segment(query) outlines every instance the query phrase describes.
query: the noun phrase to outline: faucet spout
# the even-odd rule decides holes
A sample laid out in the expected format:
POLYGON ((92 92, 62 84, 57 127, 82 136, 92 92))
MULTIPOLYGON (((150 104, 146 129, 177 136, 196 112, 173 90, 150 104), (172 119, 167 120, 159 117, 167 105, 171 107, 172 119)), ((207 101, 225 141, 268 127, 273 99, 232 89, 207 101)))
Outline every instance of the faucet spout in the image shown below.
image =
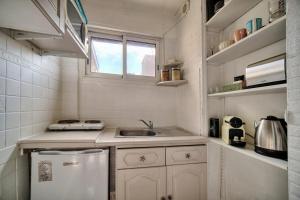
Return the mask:
POLYGON ((149 129, 153 129, 154 125, 153 127, 153 123, 154 122, 150 121, 147 123, 145 120, 141 119, 142 120, 138 120, 140 121, 146 125, 149 129))

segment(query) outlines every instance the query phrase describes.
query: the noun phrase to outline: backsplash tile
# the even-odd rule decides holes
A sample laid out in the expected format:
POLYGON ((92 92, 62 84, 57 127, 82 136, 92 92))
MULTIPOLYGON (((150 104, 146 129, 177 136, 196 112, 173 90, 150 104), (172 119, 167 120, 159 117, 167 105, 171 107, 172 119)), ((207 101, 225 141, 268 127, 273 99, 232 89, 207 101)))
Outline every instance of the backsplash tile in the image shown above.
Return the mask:
POLYGON ((20 137, 20 128, 16 128, 14 129, 10 129, 5 131, 6 137, 6 143, 5 141, 6 147, 11 147, 9 146, 15 145, 20 137))
POLYGON ((6 130, 20 127, 20 112, 13 112, 11 113, 6 113, 6 130))
POLYGON ((6 79, 6 95, 16 96, 20 96, 20 82, 15 80, 10 79, 6 79))
POLYGON ((6 87, 6 79, 4 77, 0 77, 0 95, 5 95, 6 87))
POLYGON ((6 75, 6 61, 4 59, 0 59, 0 76, 5 77, 6 75))
POLYGON ((12 96, 6 96, 6 111, 7 113, 12 112, 20 112, 20 97, 12 96))
POLYGON ((5 129, 5 114, 1 113, 3 114, 0 113, 0 131, 4 131, 5 129))
POLYGON ((20 72, 20 67, 19 65, 12 62, 9 62, 8 60, 7 64, 6 73, 6 77, 12 79, 19 81, 20 80, 20 76, 21 70, 20 72))
POLYGON ((37 134, 43 133, 48 125, 60 117, 61 93, 61 77, 60 58, 52 56, 41 56, 33 52, 29 46, 31 44, 24 42, 20 43, 0 32, 0 199, 17 199, 17 190, 22 197, 18 199, 28 199, 29 189, 27 181, 28 177, 17 176, 18 173, 24 173, 26 165, 18 165, 18 170, 16 167, 16 159, 22 161, 27 156, 21 157, 16 153, 16 144, 19 139, 28 137, 37 134))

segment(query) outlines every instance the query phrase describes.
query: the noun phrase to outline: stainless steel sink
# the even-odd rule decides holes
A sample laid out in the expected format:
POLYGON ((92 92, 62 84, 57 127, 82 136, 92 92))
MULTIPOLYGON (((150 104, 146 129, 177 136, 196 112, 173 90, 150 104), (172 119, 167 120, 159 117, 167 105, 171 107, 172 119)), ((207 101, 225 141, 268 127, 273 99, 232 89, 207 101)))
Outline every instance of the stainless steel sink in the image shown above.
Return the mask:
POLYGON ((128 137, 136 138, 143 137, 170 137, 189 136, 193 136, 193 134, 184 130, 180 128, 174 127, 163 127, 150 129, 150 128, 127 127, 118 127, 116 131, 115 137, 123 138, 128 137))
POLYGON ((156 136, 157 134, 156 132, 151 130, 145 129, 118 129, 116 133, 116 137, 141 137, 152 136, 156 136))

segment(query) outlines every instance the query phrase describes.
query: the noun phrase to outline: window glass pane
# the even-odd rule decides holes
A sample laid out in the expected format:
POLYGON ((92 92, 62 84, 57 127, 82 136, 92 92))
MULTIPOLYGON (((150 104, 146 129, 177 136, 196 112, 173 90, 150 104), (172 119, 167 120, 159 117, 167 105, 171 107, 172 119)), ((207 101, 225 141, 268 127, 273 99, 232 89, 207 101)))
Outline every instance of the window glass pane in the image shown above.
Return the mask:
POLYGON ((105 73, 110 74, 115 74, 122 75, 123 71, 123 45, 122 41, 111 40, 107 39, 92 39, 91 44, 91 53, 92 51, 91 58, 91 72, 105 73))
POLYGON ((139 42, 127 41, 127 74, 139 75, 155 77, 155 54, 156 46, 155 44, 151 44, 139 42))

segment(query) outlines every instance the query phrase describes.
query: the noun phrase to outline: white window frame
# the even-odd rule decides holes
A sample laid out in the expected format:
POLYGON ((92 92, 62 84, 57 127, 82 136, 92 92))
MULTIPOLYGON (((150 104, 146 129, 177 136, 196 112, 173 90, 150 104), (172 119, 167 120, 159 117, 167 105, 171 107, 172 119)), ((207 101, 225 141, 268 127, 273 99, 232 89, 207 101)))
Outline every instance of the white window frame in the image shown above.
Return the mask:
POLYGON ((104 78, 113 79, 134 80, 153 81, 157 81, 159 67, 159 63, 160 59, 159 60, 160 50, 160 41, 159 39, 155 39, 145 36, 139 36, 123 33, 100 33, 90 32, 89 35, 89 42, 90 40, 89 49, 89 60, 87 64, 86 65, 86 75, 92 77, 104 78), (91 44, 92 38, 106 39, 111 40, 121 41, 123 44, 123 75, 105 73, 97 72, 92 72, 91 69, 91 61, 92 57, 91 44), (155 76, 153 77, 141 75, 137 75, 127 74, 127 41, 140 42, 144 43, 155 44, 156 49, 155 50, 155 76))

